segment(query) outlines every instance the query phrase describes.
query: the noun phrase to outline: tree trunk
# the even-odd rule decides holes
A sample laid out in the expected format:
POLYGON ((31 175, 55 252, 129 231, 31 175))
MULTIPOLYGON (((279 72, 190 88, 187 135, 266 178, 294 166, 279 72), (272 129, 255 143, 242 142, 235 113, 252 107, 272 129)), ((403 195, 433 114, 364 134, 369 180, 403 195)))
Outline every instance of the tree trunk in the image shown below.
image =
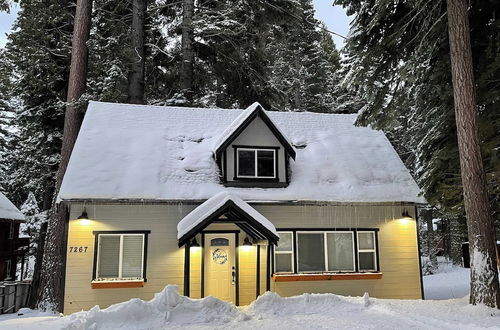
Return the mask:
POLYGON ((40 270, 42 267, 42 260, 44 253, 44 248, 47 229, 47 222, 45 222, 41 225, 38 239, 35 258, 35 264, 33 276, 31 283, 31 293, 29 299, 28 306, 33 309, 35 309, 37 304, 37 299, 40 293, 40 270))
POLYGON ((454 93, 455 111, 460 159, 461 173, 464 195, 464 202, 467 220, 471 260, 471 286, 470 303, 475 304, 484 304, 491 307, 500 308, 500 294, 495 247, 496 236, 488 200, 485 176, 480 149, 472 60, 467 4, 467 0, 447 0, 448 10, 448 27, 450 47, 452 79, 454 93))
POLYGON ((89 38, 92 2, 91 0, 77 0, 72 45, 71 63, 68 83, 67 104, 65 116, 60 164, 56 176, 56 183, 53 206, 49 216, 47 234, 40 281, 41 291, 38 298, 38 308, 42 310, 62 311, 63 307, 66 248, 67 238, 67 209, 62 205, 55 204, 55 199, 59 191, 66 168, 83 119, 82 105, 78 102, 86 87, 88 51, 86 44, 89 38))
POLYGON ((463 236, 462 232, 460 228, 460 218, 454 217, 449 219, 449 238, 450 242, 449 251, 449 255, 451 260, 454 265, 462 265, 462 248, 463 236))
POLYGON ((433 270, 437 270, 438 266, 437 257, 437 243, 436 234, 433 227, 433 213, 432 209, 428 208, 429 209, 422 209, 423 218, 426 223, 427 229, 427 235, 426 240, 428 256, 433 270))
POLYGON ((145 77, 145 20, 147 5, 147 0, 132 0, 132 22, 131 41, 133 49, 131 60, 131 69, 128 78, 128 95, 127 102, 135 104, 144 104, 144 93, 145 85, 144 81, 145 77))
POLYGON ((182 57, 181 80, 181 89, 185 99, 189 103, 191 103, 193 99, 193 77, 194 63, 193 40, 193 24, 192 24, 194 8, 194 0, 183 0, 183 10, 182 33, 182 57))

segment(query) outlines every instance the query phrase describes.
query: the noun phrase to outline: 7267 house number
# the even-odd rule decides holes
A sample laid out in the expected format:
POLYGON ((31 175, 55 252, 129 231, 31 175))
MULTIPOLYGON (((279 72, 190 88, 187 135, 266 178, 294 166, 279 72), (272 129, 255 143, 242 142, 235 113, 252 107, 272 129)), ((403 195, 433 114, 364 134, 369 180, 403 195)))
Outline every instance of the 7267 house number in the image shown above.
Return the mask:
POLYGON ((71 246, 73 247, 69 247, 69 252, 72 253, 85 253, 87 252, 88 246, 71 246))

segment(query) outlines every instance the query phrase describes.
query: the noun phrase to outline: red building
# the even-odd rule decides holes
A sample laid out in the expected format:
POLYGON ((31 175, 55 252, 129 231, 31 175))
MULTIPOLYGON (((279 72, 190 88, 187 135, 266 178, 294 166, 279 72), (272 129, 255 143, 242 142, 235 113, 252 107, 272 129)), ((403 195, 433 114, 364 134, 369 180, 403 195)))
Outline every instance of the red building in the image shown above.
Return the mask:
POLYGON ((0 192, 0 281, 5 280, 16 280, 16 268, 18 261, 23 263, 24 255, 26 250, 24 247, 29 244, 29 240, 26 238, 19 238, 19 228, 21 223, 24 222, 24 215, 0 192))

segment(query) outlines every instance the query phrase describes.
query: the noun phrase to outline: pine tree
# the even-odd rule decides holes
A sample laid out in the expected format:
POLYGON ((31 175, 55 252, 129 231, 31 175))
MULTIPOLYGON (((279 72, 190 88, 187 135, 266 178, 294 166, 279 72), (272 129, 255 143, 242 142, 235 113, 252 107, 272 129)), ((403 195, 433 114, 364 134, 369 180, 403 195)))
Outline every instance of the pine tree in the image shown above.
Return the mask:
POLYGON ((10 0, 0 0, 0 11, 6 11, 8 12, 10 8, 11 2, 10 0))
POLYGON ((144 104, 145 65, 145 32, 146 22, 147 0, 132 0, 132 14, 131 37, 132 54, 130 62, 130 69, 128 77, 128 96, 127 100, 129 103, 144 104))
MULTIPOLYGON (((92 0, 77 0, 77 4, 72 40, 71 63, 68 82, 67 103, 64 118, 64 127, 61 151, 61 158, 56 176, 55 195, 59 191, 83 118, 84 102, 80 99, 86 90, 87 76, 88 50, 86 42, 89 40, 92 6, 92 0)), ((67 236, 67 207, 63 205, 57 205, 54 201, 49 218, 47 233, 47 238, 44 251, 42 269, 40 275, 40 291, 38 297, 38 307, 43 310, 54 311, 62 311, 64 298, 64 272, 67 236)))
POLYGON ((470 302, 474 305, 478 303, 500 309, 500 290, 498 276, 496 240, 495 230, 490 210, 483 162, 481 156, 475 86, 472 61, 472 57, 467 2, 463 0, 447 0, 448 28, 449 34, 451 65, 459 150, 465 209, 467 219, 471 260, 471 287, 470 302))
MULTIPOLYGON (((386 131, 393 142, 400 145, 397 150, 407 150, 408 154, 403 157, 421 185, 428 201, 439 208, 449 219, 464 219, 464 210, 452 92, 450 66, 450 54, 447 31, 446 10, 446 0, 434 1, 424 0, 412 1, 336 0, 337 4, 342 4, 354 18, 346 48, 345 58, 350 68, 347 79, 366 102, 358 122, 362 125, 371 124, 386 131)), ((493 113, 498 113, 498 96, 492 95, 491 89, 500 87, 500 81, 489 78, 498 74, 499 46, 497 41, 499 19, 495 13, 496 7, 492 2, 472 1, 469 7, 474 73, 478 78, 476 82, 479 108, 479 133, 481 137, 486 177, 497 178, 499 165, 498 150, 493 146, 500 144, 500 136, 496 132, 500 131, 499 120, 493 113)), ((494 179, 487 181, 490 194, 490 205, 498 225, 500 216, 498 202, 499 180, 494 179)), ((453 235, 457 240, 463 235, 453 235)))
POLYGON ((12 103, 12 101, 9 96, 12 86, 11 86, 9 77, 10 73, 10 69, 8 63, 2 50, 0 50, 0 192, 6 192, 8 183, 8 161, 9 147, 8 149, 9 141, 13 137, 12 127, 12 123, 15 112, 12 103))
POLYGON ((28 191, 32 191, 42 203, 43 209, 48 209, 52 203, 54 179, 58 164, 63 120, 64 98, 66 90, 69 61, 69 36, 72 24, 72 9, 71 2, 61 0, 48 3, 32 0, 28 0, 20 2, 20 9, 13 30, 9 35, 5 49, 4 56, 10 67, 9 82, 9 101, 19 101, 14 107, 16 114, 12 123, 16 128, 15 134, 9 142, 10 152, 5 156, 8 169, 7 193, 15 203, 20 204, 25 200, 28 191))
POLYGON ((132 47, 130 41, 131 11, 130 0, 109 1, 105 0, 94 0, 94 8, 92 18, 92 22, 91 35, 88 42, 89 53, 88 70, 88 80, 86 94, 84 98, 98 101, 117 102, 126 102, 127 98, 127 78, 129 70, 129 63, 132 56, 132 47))
POLYGON ((21 205, 20 210, 26 217, 26 221, 20 228, 21 233, 30 237, 29 249, 27 254, 28 260, 27 265, 23 279, 31 279, 33 278, 36 259, 39 247, 38 245, 40 237, 40 231, 42 226, 47 220, 47 211, 41 213, 35 195, 31 192, 29 192, 26 201, 21 205))
POLYGON ((322 25, 315 19, 313 6, 311 0, 300 0, 293 11, 285 11, 289 16, 289 20, 282 24, 273 28, 269 49, 269 53, 273 54, 270 66, 270 83, 280 95, 280 100, 273 108, 292 111, 332 112, 336 110, 336 100, 333 93, 339 80, 336 74, 340 67, 339 56, 330 35, 321 31, 322 25))
MULTIPOLYGON (((415 176, 430 204, 438 207, 445 218, 464 219, 464 212, 452 92, 445 1, 393 1, 338 0, 354 18, 345 49, 344 60, 349 69, 345 79, 365 103, 358 124, 363 125, 370 124, 385 131, 398 150, 403 150, 402 158, 415 176)), ((498 179, 500 164, 499 150, 494 146, 500 144, 500 121, 498 117, 498 95, 492 92, 496 88, 500 88, 500 81, 490 78, 500 74, 497 29, 500 22, 493 3, 473 1, 470 7, 472 45, 478 97, 480 134, 491 206, 498 226, 500 226, 500 183, 498 179)))

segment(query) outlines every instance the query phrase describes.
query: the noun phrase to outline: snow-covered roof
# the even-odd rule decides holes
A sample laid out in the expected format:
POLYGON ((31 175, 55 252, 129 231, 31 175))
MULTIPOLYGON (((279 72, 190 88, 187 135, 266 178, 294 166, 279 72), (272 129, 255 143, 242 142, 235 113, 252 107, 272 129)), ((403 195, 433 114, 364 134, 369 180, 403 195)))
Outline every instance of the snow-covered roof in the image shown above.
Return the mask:
POLYGON ((249 188, 225 187, 220 182, 218 169, 212 153, 215 144, 223 133, 244 110, 168 107, 90 102, 58 196, 58 200, 79 199, 193 200, 207 199, 222 191, 233 193, 248 201, 298 201, 371 202, 409 202, 424 203, 425 199, 419 196, 420 190, 383 132, 366 127, 357 127, 353 125, 357 115, 311 113, 307 112, 265 112, 296 147, 296 161, 290 162, 291 183, 285 188, 249 188))
POLYGON ((24 216, 19 210, 5 195, 0 192, 0 219, 21 220, 25 220, 24 216))
POLYGON ((279 236, 275 227, 269 220, 248 204, 239 197, 226 191, 222 191, 217 194, 206 201, 193 210, 178 223, 177 228, 177 238, 180 240, 198 226, 208 219, 230 201, 234 203, 239 209, 265 228, 270 233, 276 237, 280 237, 279 236))
POLYGON ((286 136, 273 121, 266 114, 262 106, 257 101, 239 114, 234 120, 220 135, 214 144, 213 152, 218 158, 218 154, 238 135, 238 129, 243 128, 247 122, 260 113, 262 114, 263 118, 262 118, 275 132, 276 136, 283 144, 290 154, 291 157, 295 159, 296 154, 291 142, 290 142, 286 136))

